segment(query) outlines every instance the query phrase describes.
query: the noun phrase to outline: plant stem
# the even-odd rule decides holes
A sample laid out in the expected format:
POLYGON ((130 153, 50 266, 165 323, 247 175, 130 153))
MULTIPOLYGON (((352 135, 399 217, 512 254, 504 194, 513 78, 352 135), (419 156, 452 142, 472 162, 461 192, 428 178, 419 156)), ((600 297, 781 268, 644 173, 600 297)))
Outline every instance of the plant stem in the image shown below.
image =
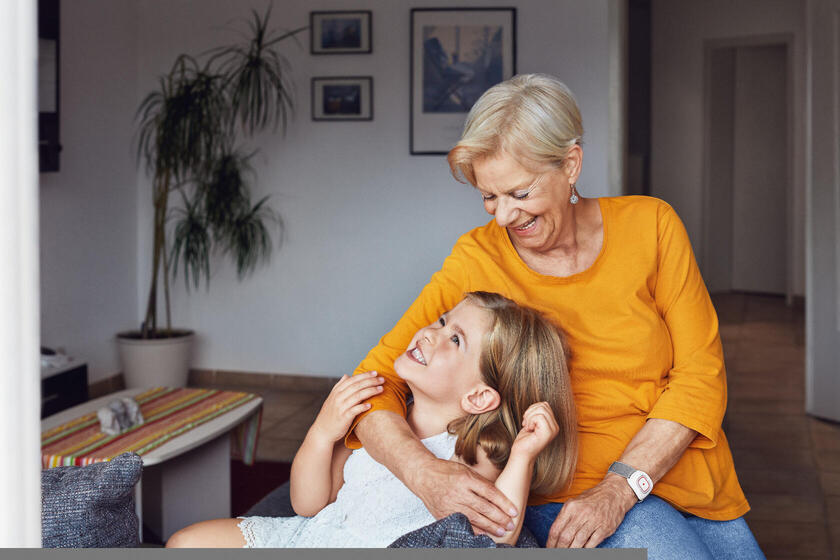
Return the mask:
POLYGON ((166 299, 167 326, 171 331, 171 324, 168 287, 168 263, 166 259, 165 238, 165 220, 167 208, 168 187, 170 180, 170 173, 164 171, 163 177, 156 177, 154 184, 154 212, 153 255, 153 268, 145 321, 144 321, 141 336, 145 338, 153 337, 157 329, 157 287, 161 266, 161 262, 163 259, 164 270, 163 280, 166 299))
MULTIPOLYGON (((161 225, 161 244, 163 248, 162 254, 163 262, 163 282, 165 301, 166 319, 167 331, 171 336, 172 327, 169 282, 169 257, 166 248, 166 242, 165 219, 161 225)), ((165 216, 168 203, 168 196, 169 190, 168 186, 169 180, 167 175, 167 183, 161 195, 162 199, 163 215, 165 216)))
POLYGON ((160 241, 158 231, 159 215, 158 200, 159 186, 158 188, 159 179, 156 179, 154 189, 154 223, 153 246, 153 267, 145 320, 144 321, 141 336, 145 339, 156 330, 157 292, 157 280, 159 271, 160 253, 160 241))

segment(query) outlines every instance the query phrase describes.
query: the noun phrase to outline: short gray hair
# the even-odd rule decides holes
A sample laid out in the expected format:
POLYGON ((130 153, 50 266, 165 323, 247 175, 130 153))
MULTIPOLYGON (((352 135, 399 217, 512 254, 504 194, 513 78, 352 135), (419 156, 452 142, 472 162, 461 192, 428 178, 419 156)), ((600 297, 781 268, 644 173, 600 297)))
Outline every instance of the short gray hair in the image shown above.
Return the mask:
POLYGON ((447 158, 453 175, 457 180, 475 185, 475 178, 472 164, 477 159, 505 150, 520 159, 536 164, 561 165, 571 147, 582 144, 583 128, 579 109, 572 93, 564 84, 554 77, 546 74, 521 74, 491 87, 478 99, 469 112, 461 139, 449 153, 447 158))

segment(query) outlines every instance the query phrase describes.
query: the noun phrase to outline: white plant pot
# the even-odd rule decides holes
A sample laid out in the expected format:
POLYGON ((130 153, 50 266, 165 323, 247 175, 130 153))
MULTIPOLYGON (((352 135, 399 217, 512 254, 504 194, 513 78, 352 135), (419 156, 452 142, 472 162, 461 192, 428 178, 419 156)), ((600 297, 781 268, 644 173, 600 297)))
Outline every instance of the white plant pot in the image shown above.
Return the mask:
POLYGON ((159 339, 142 339, 127 337, 122 333, 117 335, 117 344, 125 382, 127 388, 149 388, 162 386, 173 387, 185 387, 187 383, 192 354, 194 335, 193 331, 186 331, 183 336, 159 339))

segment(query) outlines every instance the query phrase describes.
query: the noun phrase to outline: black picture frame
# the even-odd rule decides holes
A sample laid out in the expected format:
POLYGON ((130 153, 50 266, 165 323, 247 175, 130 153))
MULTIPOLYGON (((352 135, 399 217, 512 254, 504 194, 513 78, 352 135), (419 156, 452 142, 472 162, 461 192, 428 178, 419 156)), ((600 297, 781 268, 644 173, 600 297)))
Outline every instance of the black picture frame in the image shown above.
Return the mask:
POLYGON ((449 7, 445 8, 412 8, 410 16, 410 155, 446 155, 460 137, 467 113, 479 96, 490 87, 516 75, 517 11, 515 7, 449 7))
POLYGON ((311 78, 311 117, 313 121, 373 121, 373 76, 322 76, 311 78))
POLYGON ((62 149, 60 140, 60 0, 38 0, 38 90, 39 172, 58 172, 60 167, 60 153, 62 149))
POLYGON ((337 54, 370 54, 372 50, 372 10, 342 10, 340 11, 316 11, 310 12, 310 54, 316 55, 337 54))

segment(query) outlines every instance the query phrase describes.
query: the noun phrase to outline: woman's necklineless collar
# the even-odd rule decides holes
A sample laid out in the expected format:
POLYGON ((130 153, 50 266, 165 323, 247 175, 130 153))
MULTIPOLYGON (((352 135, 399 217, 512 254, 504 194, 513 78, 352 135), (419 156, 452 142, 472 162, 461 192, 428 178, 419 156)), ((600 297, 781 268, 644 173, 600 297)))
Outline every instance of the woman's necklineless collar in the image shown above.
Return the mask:
POLYGON ((562 284, 575 282, 594 273, 604 259, 604 255, 607 249, 609 236, 609 216, 608 201, 603 197, 599 197, 594 199, 598 204, 598 208, 601 216, 602 240, 600 249, 595 259, 586 269, 567 276, 559 276, 543 274, 531 268, 524 260, 519 252, 514 245, 506 228, 500 227, 503 242, 508 251, 512 253, 514 257, 522 267, 530 274, 536 277, 542 281, 562 284))

